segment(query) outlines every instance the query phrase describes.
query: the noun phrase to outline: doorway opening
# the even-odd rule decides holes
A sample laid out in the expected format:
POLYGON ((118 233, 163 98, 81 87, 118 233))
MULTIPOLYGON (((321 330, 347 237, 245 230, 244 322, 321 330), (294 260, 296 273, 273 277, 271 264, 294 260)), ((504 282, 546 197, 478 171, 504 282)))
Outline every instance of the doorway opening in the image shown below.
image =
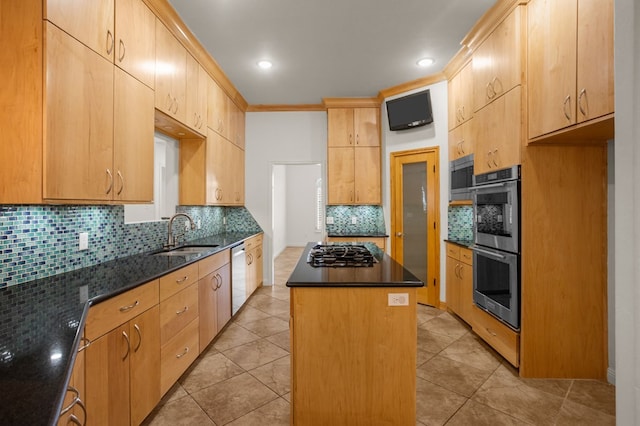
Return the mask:
POLYGON ((439 147, 390 153, 391 195, 391 256, 424 282, 425 286, 418 290, 417 299, 418 303, 439 307, 440 279, 440 245, 439 190, 439 147))
POLYGON ((271 198, 272 220, 271 280, 275 285, 274 261, 278 255, 288 247, 304 247, 308 241, 319 241, 323 239, 324 230, 325 190, 323 176, 322 164, 318 162, 310 163, 272 163, 272 191, 271 198))

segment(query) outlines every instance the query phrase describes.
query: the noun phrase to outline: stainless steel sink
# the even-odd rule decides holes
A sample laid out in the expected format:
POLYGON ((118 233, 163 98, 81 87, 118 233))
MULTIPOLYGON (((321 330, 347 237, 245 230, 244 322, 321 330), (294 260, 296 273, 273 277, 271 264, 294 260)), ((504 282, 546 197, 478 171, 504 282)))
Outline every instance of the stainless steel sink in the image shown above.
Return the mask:
POLYGON ((219 245, 209 245, 207 246, 184 246, 169 250, 162 250, 151 254, 157 256, 182 256, 189 255, 198 254, 206 252, 211 251, 219 245))

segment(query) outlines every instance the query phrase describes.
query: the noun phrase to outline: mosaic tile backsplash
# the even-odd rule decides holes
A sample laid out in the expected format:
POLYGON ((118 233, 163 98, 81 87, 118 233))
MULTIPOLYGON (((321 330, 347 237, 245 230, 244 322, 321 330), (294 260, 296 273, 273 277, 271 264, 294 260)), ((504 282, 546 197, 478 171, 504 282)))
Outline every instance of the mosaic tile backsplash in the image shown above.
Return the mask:
POLYGON ((469 241, 473 240, 473 210, 471 206, 464 205, 460 206, 448 206, 448 240, 469 241))
POLYGON ((386 231, 382 206, 326 206, 326 217, 333 217, 334 224, 326 224, 327 234, 334 235, 386 235, 386 231), (357 218, 357 224, 352 224, 352 216, 357 218))
MULTIPOLYGON (((6 206, 0 206, 0 287, 18 284, 94 265, 111 260, 161 248, 167 237, 167 221, 124 224, 124 206, 6 206), (78 240, 80 232, 87 232, 89 236, 89 250, 78 251, 78 240)), ((188 241, 225 232, 250 231, 261 232, 260 227, 245 207, 219 207, 179 206, 176 211, 187 213, 202 225, 200 229, 187 232, 183 238, 188 241)), ((184 218, 174 220, 174 233, 184 228, 184 218)))

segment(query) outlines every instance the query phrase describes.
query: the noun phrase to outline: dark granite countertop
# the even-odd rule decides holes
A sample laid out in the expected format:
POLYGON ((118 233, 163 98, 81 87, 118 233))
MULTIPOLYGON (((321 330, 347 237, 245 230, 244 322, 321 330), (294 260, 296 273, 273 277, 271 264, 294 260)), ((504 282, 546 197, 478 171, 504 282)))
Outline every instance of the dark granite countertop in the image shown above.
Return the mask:
POLYGON ((446 242, 455 244, 465 248, 470 248, 474 243, 474 241, 472 240, 466 240, 448 239, 443 240, 446 242))
POLYGON ((289 287, 422 287, 424 284, 410 272, 373 244, 365 243, 366 247, 372 252, 377 261, 373 266, 367 267, 313 267, 307 263, 307 257, 310 249, 318 243, 308 242, 296 266, 286 284, 289 287))
POLYGON ((57 421, 84 325, 89 306, 100 302, 208 256, 229 248, 254 235, 253 233, 224 233, 189 242, 184 245, 218 245, 205 253, 174 256, 155 256, 145 253, 119 259, 58 275, 0 289, 0 386, 3 390, 2 404, 0 404, 0 424, 5 425, 54 425, 57 421))

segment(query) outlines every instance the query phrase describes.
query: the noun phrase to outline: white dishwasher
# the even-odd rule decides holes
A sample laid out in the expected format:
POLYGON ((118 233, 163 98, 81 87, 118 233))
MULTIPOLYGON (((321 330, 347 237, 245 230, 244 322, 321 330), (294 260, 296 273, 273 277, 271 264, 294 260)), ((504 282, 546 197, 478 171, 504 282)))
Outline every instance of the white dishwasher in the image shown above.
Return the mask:
POLYGON ((244 243, 241 243, 231 249, 232 260, 231 258, 232 281, 231 283, 232 315, 233 315, 237 312, 247 299, 246 290, 246 255, 244 243))

